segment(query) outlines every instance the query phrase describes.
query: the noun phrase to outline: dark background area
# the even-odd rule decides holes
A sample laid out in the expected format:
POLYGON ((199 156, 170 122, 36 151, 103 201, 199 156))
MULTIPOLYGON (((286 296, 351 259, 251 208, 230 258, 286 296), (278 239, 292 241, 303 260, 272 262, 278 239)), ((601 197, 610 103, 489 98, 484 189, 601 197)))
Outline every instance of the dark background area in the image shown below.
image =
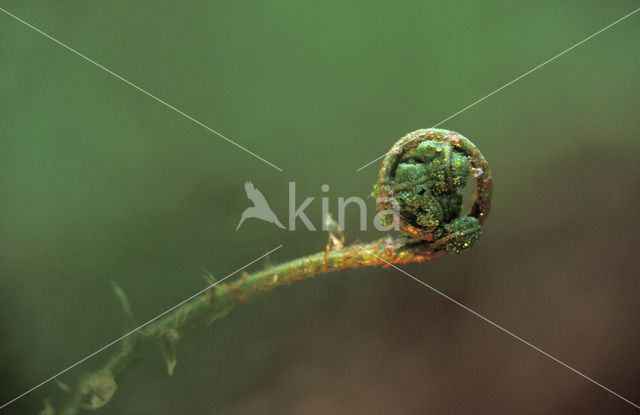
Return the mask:
MULTIPOLYGON (((287 182, 296 181, 299 199, 316 196, 307 214, 319 227, 321 184, 330 184, 331 210, 337 210, 337 198, 370 194, 379 162, 357 173, 359 167, 384 153, 406 132, 433 125, 633 10, 637 2, 564 1, 354 2, 161 1, 59 2, 2 0, 0 6, 286 170, 282 174, 0 12, 0 403, 7 401, 123 334, 125 321, 109 284, 114 279, 127 293, 140 324, 204 287, 208 271, 221 278, 281 243, 285 245, 270 258, 275 264, 324 249, 326 234, 299 229, 292 233, 253 219, 234 232, 242 211, 248 206, 242 183, 252 181, 267 197, 278 217, 287 223, 287 182)), ((478 246, 463 254, 402 268, 635 403, 640 403, 638 268, 639 111, 640 17, 638 13, 442 125, 472 139, 489 160, 495 179, 494 207, 478 246)), ((147 359, 120 383, 113 400, 98 413, 280 414, 497 413, 634 413, 633 407, 393 269, 360 269, 328 275, 281 289, 243 305, 207 329, 187 336, 178 344, 178 365, 170 378, 159 355, 147 359)), ((59 393, 53 381, 6 408, 3 413, 37 413, 46 397, 59 393)), ((348 244, 380 237, 379 233, 358 231, 357 209, 350 209, 345 232, 348 244)), ((97 366, 109 355, 107 351, 60 377, 66 383, 97 366)), ((376 201, 367 199, 371 215, 376 201)))

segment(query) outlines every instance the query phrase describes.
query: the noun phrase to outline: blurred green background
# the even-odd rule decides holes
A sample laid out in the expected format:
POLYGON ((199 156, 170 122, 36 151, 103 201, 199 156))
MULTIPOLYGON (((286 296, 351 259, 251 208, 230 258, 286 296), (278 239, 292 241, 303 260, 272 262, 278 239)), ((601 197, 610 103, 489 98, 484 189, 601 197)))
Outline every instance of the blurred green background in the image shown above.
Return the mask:
MULTIPOLYGON (((633 10, 637 1, 440 2, 238 1, 67 1, 63 2, 2 0, 1 6, 284 169, 277 171, 0 12, 0 402, 6 402, 124 333, 124 319, 109 285, 113 279, 127 292, 139 324, 203 288, 208 271, 220 278, 282 243, 271 261, 278 263, 323 249, 326 235, 301 229, 291 233, 253 219, 234 232, 241 213, 248 205, 242 184, 249 179, 267 196, 275 212, 286 222, 288 181, 297 181, 299 199, 316 195, 308 216, 319 224, 321 184, 330 184, 331 209, 335 211, 338 197, 369 195, 379 162, 356 174, 356 169, 385 152, 405 133, 434 124, 633 10)), ((638 241, 639 137, 640 14, 633 16, 443 125, 472 139, 489 159, 495 178, 494 208, 481 241, 471 251, 404 269, 636 403, 640 402, 638 241)), ((170 378, 159 355, 146 360, 123 381, 103 414, 193 413, 198 414, 631 413, 634 408, 392 269, 362 269, 327 275, 277 291, 242 306, 207 329, 187 336, 178 346, 178 366, 170 378)), ((52 382, 3 410, 7 413, 35 413, 58 389, 52 382)), ((376 238, 376 232, 359 232, 353 208, 345 231, 348 243, 376 238)), ((97 366, 109 355, 107 351, 60 377, 67 382, 97 366)))

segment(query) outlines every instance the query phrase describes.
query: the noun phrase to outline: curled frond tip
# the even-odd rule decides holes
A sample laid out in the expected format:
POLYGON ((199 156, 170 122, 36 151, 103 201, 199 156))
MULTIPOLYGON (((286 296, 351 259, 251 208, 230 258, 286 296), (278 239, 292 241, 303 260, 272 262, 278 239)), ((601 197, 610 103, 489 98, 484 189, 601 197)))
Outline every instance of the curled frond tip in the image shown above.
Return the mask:
POLYGON ((392 211, 396 208, 399 214, 386 216, 386 221, 394 223, 403 234, 412 239, 423 242, 437 249, 442 249, 448 252, 459 253, 473 245, 482 236, 481 226, 485 221, 490 210, 492 185, 492 177, 487 161, 475 145, 467 138, 455 132, 442 129, 422 129, 410 133, 401 138, 391 149, 384 159, 378 178, 376 189, 379 210, 392 211), (469 211, 462 215, 463 191, 469 177, 475 181, 475 192, 469 211))

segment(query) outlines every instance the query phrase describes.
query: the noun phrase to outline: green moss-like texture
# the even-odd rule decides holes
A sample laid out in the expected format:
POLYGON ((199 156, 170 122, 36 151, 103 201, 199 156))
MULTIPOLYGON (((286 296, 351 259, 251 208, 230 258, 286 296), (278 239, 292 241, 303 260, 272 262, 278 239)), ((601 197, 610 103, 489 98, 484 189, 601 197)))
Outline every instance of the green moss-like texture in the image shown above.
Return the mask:
MULTIPOLYGON (((396 144, 385 160, 377 187, 377 197, 392 197, 398 204, 400 215, 398 219, 401 231, 412 238, 430 241, 443 246, 448 252, 459 253, 473 245, 481 236, 480 219, 488 212, 489 200, 485 196, 490 194, 491 180, 486 162, 471 142, 457 133, 441 129, 417 130, 405 136, 396 144), (471 215, 461 217, 463 198, 462 191, 472 173, 479 177, 475 200, 471 215)), ((394 218, 387 217, 387 222, 393 222, 394 218)), ((388 208, 387 204, 383 202, 382 209, 388 208)))

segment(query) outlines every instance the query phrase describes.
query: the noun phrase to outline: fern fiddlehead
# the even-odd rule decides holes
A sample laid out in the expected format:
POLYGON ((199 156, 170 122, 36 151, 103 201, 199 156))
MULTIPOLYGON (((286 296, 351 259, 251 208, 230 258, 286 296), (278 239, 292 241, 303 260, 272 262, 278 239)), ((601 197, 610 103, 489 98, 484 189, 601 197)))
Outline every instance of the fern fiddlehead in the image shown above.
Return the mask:
MULTIPOLYGON (((176 344, 187 332, 204 327, 224 316, 236 306, 252 298, 279 287, 327 273, 354 268, 425 261, 450 253, 459 253, 473 245, 481 236, 481 226, 487 218, 491 206, 492 177, 486 160, 473 143, 458 133, 440 129, 426 129, 409 133, 397 142, 384 159, 375 188, 379 209, 386 212, 397 208, 397 215, 387 214, 384 220, 398 228, 402 235, 383 238, 371 243, 341 247, 294 260, 250 274, 246 274, 232 282, 220 284, 212 283, 206 291, 123 340, 120 348, 95 372, 81 376, 72 386, 62 385, 66 396, 56 407, 48 401, 42 414, 51 415, 56 414, 73 415, 84 409, 95 410, 106 404, 112 397, 125 374, 139 361, 161 350, 171 375, 176 364, 176 344), (470 176, 476 182, 475 193, 468 213, 462 217, 462 190, 470 176)), ((119 289, 118 296, 123 297, 123 292, 119 289)))
POLYGON ((425 129, 412 132, 406 135, 395 144, 384 159, 376 187, 376 195, 380 201, 379 209, 392 210, 394 202, 398 204, 399 214, 386 216, 387 222, 395 222, 401 232, 411 238, 427 241, 433 246, 454 253, 460 253, 465 249, 470 247, 481 237, 481 227, 490 211, 492 179, 488 164, 475 145, 465 137, 455 132, 441 129, 425 129), (461 216, 463 195, 462 191, 471 175, 475 181, 476 190, 470 211, 466 216, 461 216))

